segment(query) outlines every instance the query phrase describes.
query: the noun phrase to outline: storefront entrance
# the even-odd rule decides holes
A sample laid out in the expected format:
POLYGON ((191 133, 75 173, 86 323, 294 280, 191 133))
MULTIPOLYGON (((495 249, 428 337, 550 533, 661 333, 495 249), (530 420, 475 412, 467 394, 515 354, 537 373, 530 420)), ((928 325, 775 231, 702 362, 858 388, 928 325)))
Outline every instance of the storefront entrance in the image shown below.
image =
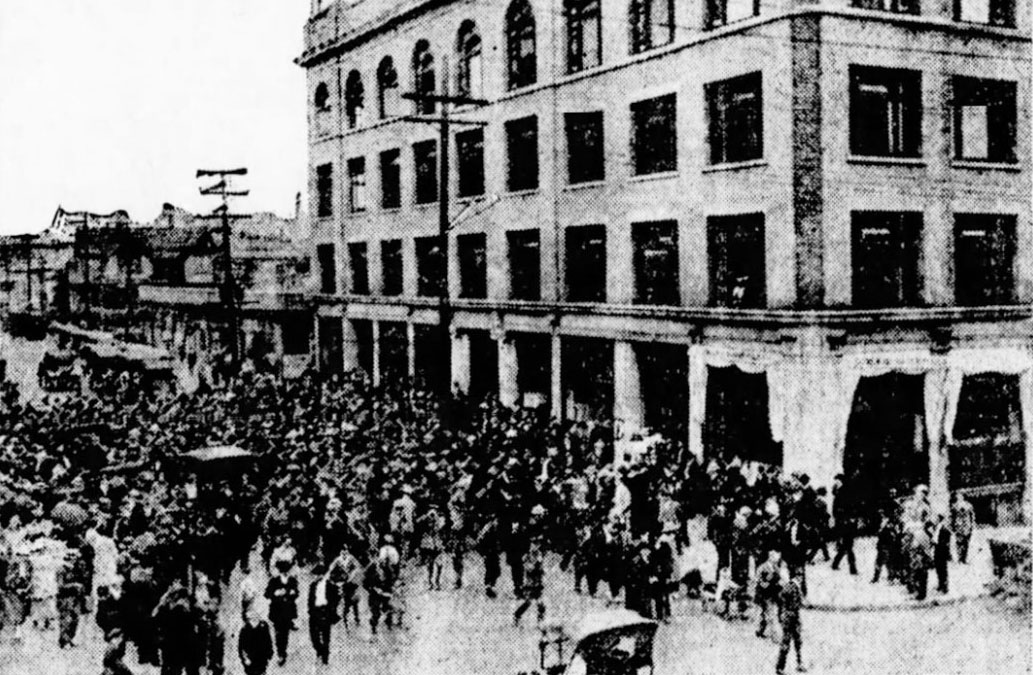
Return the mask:
POLYGON ((706 401, 706 418, 703 431, 705 456, 729 462, 737 458, 743 461, 755 461, 782 467, 782 445, 772 440, 769 422, 769 392, 765 373, 747 373, 735 367, 726 367, 708 367, 706 401))
POLYGON ((929 482, 929 469, 923 407, 923 375, 890 374, 861 378, 858 383, 848 426, 842 473, 857 487, 855 493, 863 527, 867 529, 877 527, 880 510, 912 490, 916 485, 929 482))

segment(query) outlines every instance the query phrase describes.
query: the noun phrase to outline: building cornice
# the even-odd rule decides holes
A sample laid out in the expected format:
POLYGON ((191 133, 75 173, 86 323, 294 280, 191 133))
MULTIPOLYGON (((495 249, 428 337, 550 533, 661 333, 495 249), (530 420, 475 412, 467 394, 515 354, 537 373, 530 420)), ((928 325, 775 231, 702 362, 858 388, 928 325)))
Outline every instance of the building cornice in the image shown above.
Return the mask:
MULTIPOLYGON (((530 86, 504 95, 499 100, 595 76, 656 58, 679 52, 697 45, 751 30, 758 27, 802 17, 830 17, 854 19, 950 32, 968 36, 978 35, 1001 40, 1029 43, 1032 38, 1018 29, 954 21, 941 17, 914 15, 850 8, 803 7, 768 16, 762 16, 698 33, 690 39, 630 56, 620 62, 557 78, 550 82, 530 86)), ((310 68, 337 56, 383 33, 436 8, 449 4, 455 0, 421 0, 306 50, 294 60, 302 68, 310 68)), ((310 20, 308 25, 326 16, 321 13, 310 20)))

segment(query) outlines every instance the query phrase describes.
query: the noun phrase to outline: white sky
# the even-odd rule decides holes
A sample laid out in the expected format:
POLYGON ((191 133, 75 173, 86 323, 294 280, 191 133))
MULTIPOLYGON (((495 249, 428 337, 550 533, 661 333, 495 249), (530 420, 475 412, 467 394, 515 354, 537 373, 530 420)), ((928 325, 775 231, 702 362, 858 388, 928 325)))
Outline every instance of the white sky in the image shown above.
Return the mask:
POLYGON ((304 74, 292 61, 299 53, 310 0, 0 0, 0 234, 40 230, 47 226, 57 206, 105 212, 124 207, 139 222, 154 218, 165 201, 196 211, 208 211, 216 205, 198 194, 195 169, 247 166, 251 174, 238 183, 252 192, 234 206, 241 211, 272 210, 286 216, 293 212, 296 192, 305 190, 307 148, 304 74))

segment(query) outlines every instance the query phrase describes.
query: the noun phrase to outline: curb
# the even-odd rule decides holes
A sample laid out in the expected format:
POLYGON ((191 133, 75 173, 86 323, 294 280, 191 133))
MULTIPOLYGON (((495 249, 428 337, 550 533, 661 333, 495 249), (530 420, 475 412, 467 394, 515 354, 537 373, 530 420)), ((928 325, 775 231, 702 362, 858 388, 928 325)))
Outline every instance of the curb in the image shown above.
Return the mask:
POLYGON ((803 606, 805 609, 822 612, 839 612, 846 613, 855 612, 904 611, 951 606, 989 597, 989 591, 984 591, 974 595, 959 596, 951 598, 932 598, 922 601, 908 600, 890 604, 869 604, 839 605, 827 603, 813 603, 805 602, 803 606))

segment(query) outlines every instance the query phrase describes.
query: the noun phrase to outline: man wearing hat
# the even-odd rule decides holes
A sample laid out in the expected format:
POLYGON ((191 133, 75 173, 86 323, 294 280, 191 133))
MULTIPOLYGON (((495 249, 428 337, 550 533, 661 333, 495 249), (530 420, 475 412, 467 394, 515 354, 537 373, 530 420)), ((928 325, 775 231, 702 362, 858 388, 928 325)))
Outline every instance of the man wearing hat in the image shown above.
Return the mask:
POLYGON ((330 639, 332 626, 337 620, 336 610, 338 602, 337 595, 337 586, 332 580, 330 575, 322 564, 317 564, 312 570, 314 577, 309 587, 308 600, 308 621, 311 640, 317 656, 324 665, 329 664, 330 639))
POLYGON ((286 663, 290 632, 293 628, 294 622, 297 617, 297 600, 299 593, 298 580, 291 572, 291 563, 286 560, 278 560, 275 564, 275 574, 268 582, 264 595, 269 602, 269 620, 273 627, 275 635, 275 643, 278 661, 281 666, 286 663))

